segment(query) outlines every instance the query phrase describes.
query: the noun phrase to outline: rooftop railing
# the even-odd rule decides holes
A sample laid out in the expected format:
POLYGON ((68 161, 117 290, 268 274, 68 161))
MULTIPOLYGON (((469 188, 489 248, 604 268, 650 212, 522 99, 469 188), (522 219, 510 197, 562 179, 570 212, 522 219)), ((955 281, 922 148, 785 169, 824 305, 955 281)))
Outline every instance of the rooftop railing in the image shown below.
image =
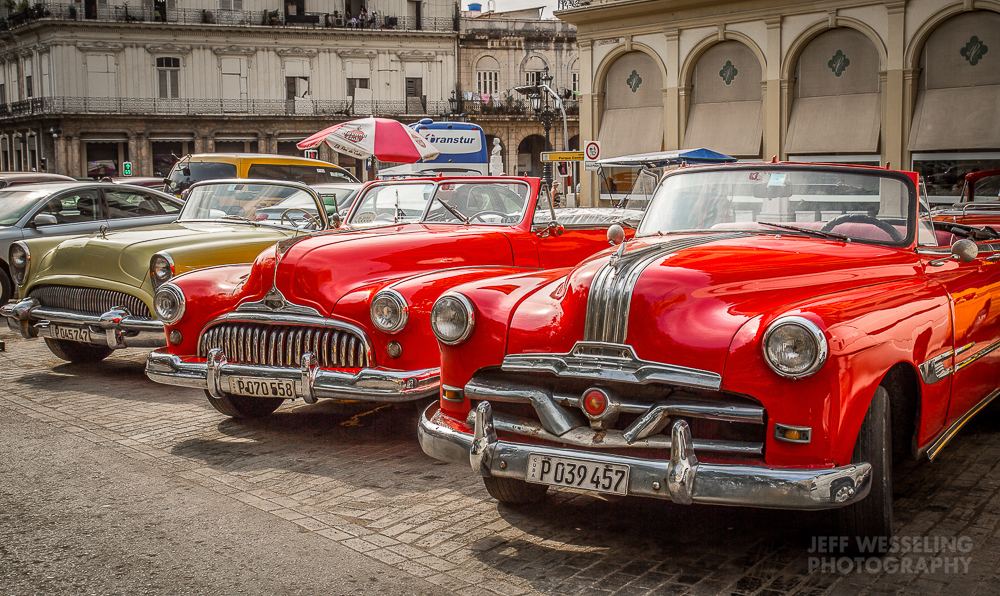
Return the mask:
POLYGON ((201 24, 236 26, 298 27, 315 28, 366 29, 445 32, 455 31, 455 19, 451 17, 425 17, 419 18, 381 14, 374 19, 368 18, 362 23, 356 19, 352 22, 339 12, 327 13, 306 13, 299 15, 286 15, 278 11, 251 11, 212 9, 157 8, 153 6, 105 5, 98 4, 88 11, 83 4, 38 3, 0 18, 0 30, 14 29, 32 22, 44 20, 94 22, 201 24))
POLYGON ((541 36, 574 37, 578 34, 576 26, 560 20, 519 20, 511 19, 463 18, 460 24, 460 33, 465 35, 486 34, 498 34, 512 36, 521 36, 530 35, 541 36))

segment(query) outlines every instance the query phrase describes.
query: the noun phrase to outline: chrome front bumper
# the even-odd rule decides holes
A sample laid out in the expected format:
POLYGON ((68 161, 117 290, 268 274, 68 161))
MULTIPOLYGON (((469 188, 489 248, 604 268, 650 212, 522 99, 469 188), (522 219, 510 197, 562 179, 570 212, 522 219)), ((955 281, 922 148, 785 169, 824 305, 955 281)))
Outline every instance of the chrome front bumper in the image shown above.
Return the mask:
POLYGON ((871 485, 871 464, 863 463, 834 468, 812 469, 771 468, 762 466, 700 463, 693 451, 690 429, 683 419, 672 426, 672 448, 670 461, 645 459, 560 447, 499 441, 494 428, 492 410, 488 402, 480 402, 474 414, 475 424, 473 433, 461 422, 441 415, 438 404, 432 404, 420 417, 418 435, 424 453, 441 460, 471 466, 475 472, 485 477, 494 476, 525 480, 529 455, 583 459, 600 464, 629 465, 628 494, 669 500, 682 504, 698 503, 784 509, 813 510, 837 508, 855 503, 867 496, 871 485))
POLYGON ((159 321, 134 318, 125 307, 117 307, 101 315, 90 315, 67 310, 41 306, 37 298, 24 298, 17 302, 11 302, 0 307, 0 315, 6 318, 8 327, 28 339, 41 336, 107 346, 113 349, 136 347, 161 347, 167 345, 163 323, 159 321), (78 331, 70 336, 57 333, 60 328, 78 331))
POLYGON ((160 383, 207 390, 212 395, 217 398, 228 392, 230 378, 284 379, 294 381, 296 395, 313 404, 320 398, 346 399, 385 402, 399 402, 415 400, 438 394, 439 386, 439 368, 410 371, 394 371, 366 368, 354 373, 317 368, 311 351, 303 355, 301 369, 229 363, 221 349, 212 349, 204 361, 186 361, 162 349, 151 352, 147 358, 146 374, 152 380, 160 383))

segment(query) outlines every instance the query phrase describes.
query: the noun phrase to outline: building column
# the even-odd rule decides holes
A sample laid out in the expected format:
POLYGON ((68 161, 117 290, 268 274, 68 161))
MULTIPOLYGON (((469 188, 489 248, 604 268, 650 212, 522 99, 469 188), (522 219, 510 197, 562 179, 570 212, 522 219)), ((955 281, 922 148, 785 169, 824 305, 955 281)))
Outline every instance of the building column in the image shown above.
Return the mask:
MULTIPOLYGON (((128 133, 127 149, 128 161, 132 163, 132 175, 137 176, 141 170, 142 164, 140 147, 142 131, 136 131, 128 133)), ((123 171, 118 171, 119 176, 123 175, 123 171)))
POLYGON ((886 2, 888 18, 888 33, 886 42, 887 60, 887 67, 882 85, 882 163, 901 169, 908 169, 910 160, 905 142, 909 132, 903 127, 910 117, 903 111, 910 103, 906 94, 906 78, 904 70, 905 36, 905 14, 906 0, 886 2))
POLYGON ((51 172, 65 175, 67 171, 67 162, 66 157, 67 145, 65 137, 61 135, 54 137, 53 144, 54 149, 53 162, 50 169, 51 172))
POLYGON ((678 81, 680 65, 679 30, 674 29, 665 33, 666 42, 665 67, 667 72, 662 92, 663 102, 663 117, 664 137, 663 144, 665 150, 675 150, 680 149, 683 140, 680 134, 679 119, 680 100, 679 96, 678 81))
POLYGON ((85 152, 80 138, 76 136, 71 138, 66 138, 69 142, 69 148, 68 165, 66 174, 72 177, 83 177, 86 173, 85 152))
POLYGON ((763 100, 763 158, 767 160, 774 156, 781 156, 783 147, 781 143, 783 122, 782 114, 781 73, 781 26, 782 20, 781 16, 764 20, 767 27, 767 41, 765 53, 766 63, 765 81, 762 88, 763 100))

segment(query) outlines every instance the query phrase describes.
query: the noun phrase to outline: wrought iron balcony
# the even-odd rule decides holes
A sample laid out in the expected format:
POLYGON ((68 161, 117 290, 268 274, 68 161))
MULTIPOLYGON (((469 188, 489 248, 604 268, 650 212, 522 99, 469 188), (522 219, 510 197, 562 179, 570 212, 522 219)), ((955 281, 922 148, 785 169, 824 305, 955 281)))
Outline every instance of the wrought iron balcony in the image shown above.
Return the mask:
POLYGON ((457 29, 454 17, 423 17, 419 19, 402 16, 381 14, 374 20, 352 27, 341 13, 307 13, 300 15, 285 15, 278 11, 251 11, 214 9, 157 8, 152 5, 141 6, 97 4, 89 11, 83 3, 38 3, 23 11, 13 12, 0 19, 0 30, 15 29, 33 22, 52 20, 61 21, 143 23, 198 24, 256 27, 296 27, 351 30, 356 29, 377 29, 411 31, 452 32, 457 29))

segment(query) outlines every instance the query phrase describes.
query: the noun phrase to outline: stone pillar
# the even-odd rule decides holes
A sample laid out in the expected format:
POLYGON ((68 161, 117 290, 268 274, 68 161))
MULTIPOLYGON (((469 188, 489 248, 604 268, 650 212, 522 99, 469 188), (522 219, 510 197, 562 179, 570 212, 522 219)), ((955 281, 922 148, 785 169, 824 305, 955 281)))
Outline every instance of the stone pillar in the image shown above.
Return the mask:
POLYGON ((69 142, 69 154, 67 174, 72 177, 83 177, 86 173, 86 157, 83 145, 79 137, 66 138, 69 142))
MULTIPOLYGON (((140 176, 142 160, 140 147, 142 131, 136 131, 128 133, 127 150, 127 157, 126 161, 132 162, 132 176, 140 176)), ((123 175, 123 171, 118 171, 119 176, 123 175)))
POLYGON ((50 169, 51 172, 65 175, 69 175, 68 173, 67 152, 68 148, 65 136, 60 135, 55 138, 53 143, 54 149, 54 156, 52 165, 50 169))
POLYGON ((679 74, 680 64, 679 33, 678 29, 665 32, 666 44, 665 67, 667 72, 662 92, 663 98, 663 108, 664 150, 676 150, 682 147, 683 140, 680 123, 680 105, 679 74))
POLYGON ((773 156, 782 156, 782 129, 784 125, 782 113, 781 58, 781 26, 782 20, 780 16, 764 20, 767 27, 767 42, 765 51, 766 69, 764 74, 765 80, 762 84, 763 106, 763 159, 768 160, 773 156))
POLYGON ((888 33, 886 42, 887 66, 881 88, 882 106, 882 162, 896 168, 905 169, 909 167, 910 157, 906 147, 907 131, 904 124, 910 120, 910 114, 904 114, 904 109, 910 105, 906 91, 906 74, 904 70, 904 57, 906 44, 905 31, 905 14, 906 0, 895 0, 886 3, 888 18, 888 33))

